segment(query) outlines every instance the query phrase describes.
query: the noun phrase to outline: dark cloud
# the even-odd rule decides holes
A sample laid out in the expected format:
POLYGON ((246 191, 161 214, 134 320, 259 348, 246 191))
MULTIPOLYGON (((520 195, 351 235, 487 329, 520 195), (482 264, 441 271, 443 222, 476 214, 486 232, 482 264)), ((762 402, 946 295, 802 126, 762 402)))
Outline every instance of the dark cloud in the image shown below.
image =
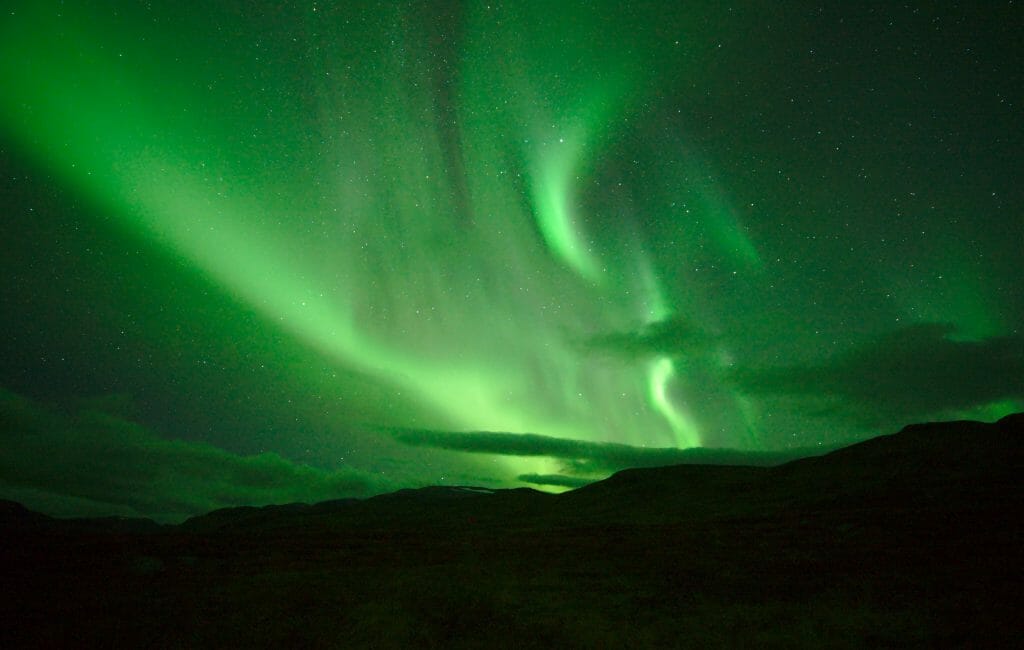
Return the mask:
POLYGON ((603 474, 631 467, 652 467, 679 464, 758 465, 775 465, 792 459, 820 453, 821 449, 778 452, 749 452, 736 450, 695 448, 689 449, 638 447, 617 443, 593 442, 537 435, 499 432, 455 432, 409 429, 390 429, 386 431, 400 442, 409 445, 474 453, 534 457, 548 457, 563 460, 566 471, 583 475, 603 474))
POLYGON ((530 484, 573 488, 577 488, 592 483, 594 480, 571 476, 558 474, 549 474, 545 475, 535 474, 524 474, 517 477, 519 481, 530 484))
POLYGON ((626 357, 632 357, 652 355, 686 356, 707 350, 714 340, 712 336, 694 324, 681 318, 672 318, 648 324, 636 330, 607 333, 590 338, 583 344, 586 348, 594 352, 626 357))
POLYGON ((1024 336, 1017 335, 992 338, 980 341, 962 341, 953 339, 954 329, 947 325, 928 324, 904 328, 880 337, 873 343, 818 365, 796 365, 737 371, 733 378, 743 390, 753 394, 810 397, 819 402, 829 402, 834 410, 868 423, 894 418, 909 420, 961 411, 1008 399, 1024 399, 1024 336))
POLYGON ((66 416, 0 388, 0 492, 12 498, 37 498, 47 511, 59 511, 63 501, 70 511, 85 503, 90 514, 132 514, 172 520, 226 506, 319 501, 340 497, 368 495, 392 488, 373 476, 355 471, 329 472, 292 462, 274 454, 239 456, 207 444, 165 439, 135 423, 94 409, 66 416))

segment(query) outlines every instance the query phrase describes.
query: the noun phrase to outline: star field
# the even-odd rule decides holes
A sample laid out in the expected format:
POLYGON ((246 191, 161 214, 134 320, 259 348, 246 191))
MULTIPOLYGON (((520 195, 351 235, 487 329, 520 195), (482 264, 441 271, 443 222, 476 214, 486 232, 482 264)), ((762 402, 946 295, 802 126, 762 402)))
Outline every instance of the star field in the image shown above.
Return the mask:
POLYGON ((759 462, 877 435, 923 419, 996 417, 1024 409, 1024 300, 1020 252, 1024 239, 1020 169, 1021 8, 1011 1, 976 7, 924 2, 888 7, 835 2, 753 3, 527 3, 210 3, 201 10, 163 1, 116 9, 93 3, 14 2, 0 18, 0 153, 4 223, 1 380, 5 408, 0 489, 56 512, 118 512, 175 516, 230 503, 325 499, 441 482, 565 487, 694 448, 727 449, 759 462))

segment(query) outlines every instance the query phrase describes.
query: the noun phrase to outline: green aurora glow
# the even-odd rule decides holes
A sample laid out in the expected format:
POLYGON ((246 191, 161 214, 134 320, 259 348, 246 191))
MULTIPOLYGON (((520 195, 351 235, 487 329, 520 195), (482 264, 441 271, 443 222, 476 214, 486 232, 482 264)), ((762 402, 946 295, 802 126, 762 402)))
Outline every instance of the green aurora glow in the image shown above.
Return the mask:
POLYGON ((55 283, 37 270, 8 264, 8 277, 35 276, 7 288, 20 350, 45 347, 30 329, 42 302, 87 289, 102 305, 79 306, 96 329, 88 352, 64 344, 78 362, 62 369, 5 365, 4 386, 54 403, 102 393, 129 393, 133 419, 159 433, 246 454, 268 451, 333 472, 341 467, 379 477, 387 486, 452 481, 512 485, 517 477, 573 474, 562 457, 473 453, 405 446, 379 428, 508 433, 656 448, 717 447, 753 451, 829 445, 882 432, 911 418, 1002 414, 1024 408, 1024 391, 1017 380, 1024 304, 1020 295, 1021 193, 1000 155, 1017 157, 1016 109, 995 102, 1021 75, 981 46, 973 55, 1006 72, 978 83, 982 110, 964 104, 957 91, 981 64, 936 52, 917 14, 897 15, 900 34, 878 33, 862 45, 847 23, 885 24, 873 11, 835 7, 817 16, 796 7, 769 15, 697 5, 550 2, 266 5, 217 1, 198 14, 170 3, 118 10, 32 1, 15 3, 0 21, 0 129, 11 179, 48 178, 72 206, 29 215, 31 189, 8 191, 14 246, 34 246, 36 261, 86 249, 85 239, 64 231, 53 245, 29 237, 46 223, 91 223, 86 229, 118 251, 55 283), (1003 378, 946 407, 924 397, 947 388, 908 370, 901 400, 814 379, 829 371, 866 374, 892 334, 924 326, 922 359, 976 349, 977 374, 1003 378), (118 374, 121 323, 129 315, 134 363, 145 390, 118 374), (224 371, 194 384, 176 355, 220 356, 224 371), (993 141, 989 157, 934 158, 966 137, 993 141), (908 37, 929 57, 915 64, 897 43, 908 37), (870 64, 894 73, 866 90, 870 64), (959 62, 945 85, 935 83, 945 58, 959 62), (167 336, 189 329, 172 355, 167 336), (926 81, 899 90, 915 74, 926 81), (833 40, 815 36, 828 24, 833 40))

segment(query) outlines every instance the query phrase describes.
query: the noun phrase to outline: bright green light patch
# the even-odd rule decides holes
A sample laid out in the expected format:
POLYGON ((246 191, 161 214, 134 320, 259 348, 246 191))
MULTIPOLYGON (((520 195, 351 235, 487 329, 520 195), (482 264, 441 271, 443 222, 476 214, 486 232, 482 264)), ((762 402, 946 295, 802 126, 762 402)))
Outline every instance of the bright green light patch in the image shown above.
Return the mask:
MULTIPOLYGON (((36 155, 111 212, 127 227, 164 245, 265 316, 266 320, 340 364, 378 379, 431 408, 437 426, 461 429, 543 433, 572 439, 662 439, 669 431, 689 447, 698 441, 692 425, 674 406, 666 389, 672 365, 661 364, 653 379, 654 405, 646 402, 642 367, 608 367, 582 356, 566 334, 585 328, 611 329, 630 319, 636 301, 619 301, 618 288, 592 289, 602 264, 585 243, 570 198, 616 108, 607 88, 586 101, 570 96, 565 99, 574 108, 554 107, 554 113, 581 115, 562 141, 528 151, 545 243, 581 277, 552 277, 551 266, 532 238, 529 209, 511 200, 501 178, 469 179, 469 205, 477 229, 466 231, 451 189, 464 180, 444 171, 445 147, 437 131, 422 125, 422 115, 435 99, 426 93, 408 95, 400 84, 364 91, 361 84, 340 74, 345 62, 319 64, 325 74, 338 71, 339 85, 321 90, 323 112, 352 114, 364 131, 332 130, 337 140, 324 151, 333 168, 308 171, 306 158, 267 186, 231 155, 240 144, 233 127, 203 113, 194 85, 171 66, 158 71, 139 63, 126 67, 117 60, 118 39, 92 35, 86 18, 58 31, 41 15, 28 27, 6 39, 3 72, 4 85, 18 91, 4 96, 5 125, 36 155), (332 180, 320 196, 288 206, 272 193, 301 196, 288 182, 303 183, 309 178, 332 180), (441 258, 447 241, 461 245, 441 258), (159 90, 142 78, 162 78, 159 90), (402 134, 415 134, 412 148, 402 134)), ((495 133, 482 127, 460 134, 467 152, 485 152, 495 133)), ((395 80, 406 63, 397 52, 381 62, 395 80)), ((557 467, 509 461, 517 472, 553 473, 557 467)), ((640 297, 663 312, 661 296, 640 297)))
POLYGON ((672 381, 675 377, 675 370, 671 359, 662 357, 651 363, 649 370, 649 392, 651 403, 669 423, 675 435, 675 442, 677 447, 684 448, 699 446, 700 442, 699 434, 695 425, 685 413, 681 407, 676 405, 670 397, 669 392, 672 381))

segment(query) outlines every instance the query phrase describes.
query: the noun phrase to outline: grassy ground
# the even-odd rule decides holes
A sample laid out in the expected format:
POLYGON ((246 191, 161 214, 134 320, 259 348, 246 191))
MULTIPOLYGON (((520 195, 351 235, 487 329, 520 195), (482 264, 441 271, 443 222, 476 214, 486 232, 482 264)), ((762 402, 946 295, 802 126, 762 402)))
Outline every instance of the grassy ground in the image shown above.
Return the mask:
POLYGON ((521 489, 486 495, 433 487, 360 502, 220 511, 162 531, 144 522, 61 522, 30 514, 10 503, 0 511, 0 648, 90 647, 489 648, 1016 648, 1024 634, 1024 531, 1023 520, 1024 415, 991 424, 953 423, 917 426, 815 459, 806 459, 771 469, 686 466, 632 470, 558 497, 521 489))
POLYGON ((438 525, 424 529, 282 531, 259 535, 33 535, 5 538, 5 647, 115 646, 180 647, 244 646, 421 648, 482 647, 719 647, 1009 647, 1022 631, 1019 619, 1020 542, 1013 527, 1000 526, 998 513, 965 513, 956 521, 943 514, 848 512, 651 525, 549 526, 504 529, 438 525))

